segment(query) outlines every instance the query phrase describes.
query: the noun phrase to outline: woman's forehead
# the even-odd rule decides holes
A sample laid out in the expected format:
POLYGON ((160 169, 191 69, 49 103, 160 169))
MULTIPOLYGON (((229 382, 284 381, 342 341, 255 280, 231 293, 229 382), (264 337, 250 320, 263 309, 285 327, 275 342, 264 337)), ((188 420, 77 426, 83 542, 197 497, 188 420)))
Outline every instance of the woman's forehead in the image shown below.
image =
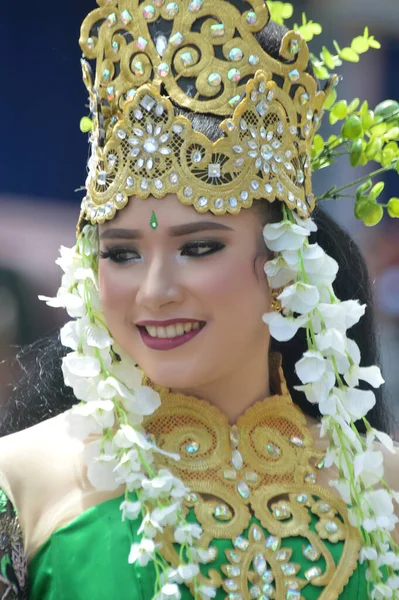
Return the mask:
POLYGON ((223 214, 225 215, 213 215, 210 211, 205 214, 201 214, 195 210, 193 206, 186 206, 181 203, 175 195, 169 194, 163 198, 158 199, 151 196, 145 199, 135 197, 131 197, 126 207, 119 211, 111 221, 107 221, 103 224, 99 225, 99 231, 103 232, 111 229, 124 227, 145 228, 151 229, 155 218, 157 226, 156 229, 166 229, 189 223, 201 223, 205 221, 209 223, 222 224, 234 230, 247 227, 249 223, 253 223, 258 220, 254 211, 246 209, 235 215, 223 214))

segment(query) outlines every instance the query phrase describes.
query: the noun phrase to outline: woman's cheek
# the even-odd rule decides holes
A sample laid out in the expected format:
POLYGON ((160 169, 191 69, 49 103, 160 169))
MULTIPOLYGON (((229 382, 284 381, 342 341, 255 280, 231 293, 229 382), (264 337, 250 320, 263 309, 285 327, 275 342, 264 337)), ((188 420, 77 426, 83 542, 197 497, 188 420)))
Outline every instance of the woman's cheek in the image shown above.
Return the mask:
POLYGON ((106 266, 99 269, 99 288, 101 301, 103 309, 106 314, 115 311, 120 312, 122 307, 125 305, 129 294, 128 289, 126 276, 122 273, 119 274, 113 273, 111 269, 106 266))

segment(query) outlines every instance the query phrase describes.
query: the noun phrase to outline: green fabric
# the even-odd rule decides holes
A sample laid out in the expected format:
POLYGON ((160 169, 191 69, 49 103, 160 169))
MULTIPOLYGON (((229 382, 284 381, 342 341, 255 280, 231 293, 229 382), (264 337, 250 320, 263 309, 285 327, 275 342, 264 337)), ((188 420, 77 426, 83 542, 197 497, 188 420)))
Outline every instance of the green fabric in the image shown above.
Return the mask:
MULTIPOLYGON (((29 566, 29 600, 152 600, 155 573, 151 563, 145 568, 128 564, 127 558, 131 543, 140 541, 137 532, 139 522, 122 522, 119 508, 122 498, 117 498, 91 508, 79 516, 69 524, 56 531, 33 558, 29 566)), ((367 596, 364 565, 357 567, 339 600, 364 600, 367 596)), ((292 538, 283 540, 283 546, 294 549, 291 561, 302 565, 298 576, 303 577, 304 571, 314 565, 325 566, 322 559, 316 563, 310 563, 303 557, 302 546, 307 544, 306 540, 299 538, 292 538)), ((227 562, 223 551, 233 546, 229 540, 215 540, 214 545, 218 550, 218 559, 206 567, 220 569, 221 565, 227 562)), ((304 600, 315 600, 319 598, 324 588, 307 585, 301 592, 304 600)), ((342 543, 332 544, 326 543, 336 564, 339 560, 342 550, 342 543)), ((182 600, 189 600, 193 597, 186 587, 182 586, 182 600)), ((215 600, 224 600, 227 594, 220 587, 215 600)), ((189 520, 195 521, 194 513, 190 513, 189 520)), ((310 527, 314 530, 314 516, 310 527)))

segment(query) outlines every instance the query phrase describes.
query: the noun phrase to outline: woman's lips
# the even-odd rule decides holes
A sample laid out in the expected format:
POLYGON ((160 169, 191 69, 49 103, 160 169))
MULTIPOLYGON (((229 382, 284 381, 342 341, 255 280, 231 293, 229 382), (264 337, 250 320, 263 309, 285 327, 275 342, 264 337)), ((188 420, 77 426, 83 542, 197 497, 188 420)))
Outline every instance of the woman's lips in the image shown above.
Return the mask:
POLYGON ((145 327, 137 326, 143 341, 150 349, 164 351, 168 350, 173 349, 186 343, 192 339, 200 333, 204 328, 205 324, 199 328, 183 334, 183 335, 172 338, 159 338, 150 336, 145 327))

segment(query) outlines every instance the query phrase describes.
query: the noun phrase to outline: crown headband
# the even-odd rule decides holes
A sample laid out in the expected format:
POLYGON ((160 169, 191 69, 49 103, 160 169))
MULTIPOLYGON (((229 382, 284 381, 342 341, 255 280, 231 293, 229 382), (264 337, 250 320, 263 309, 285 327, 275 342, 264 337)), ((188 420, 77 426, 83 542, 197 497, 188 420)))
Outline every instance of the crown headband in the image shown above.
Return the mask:
POLYGON ((80 218, 96 223, 113 218, 117 210, 125 206, 130 196, 145 198, 150 195, 160 198, 171 192, 184 204, 191 205, 199 212, 211 211, 215 214, 236 213, 251 206, 255 199, 279 200, 306 217, 315 206, 311 185, 310 151, 315 132, 319 126, 324 102, 329 90, 318 91, 316 81, 306 70, 309 58, 308 48, 299 34, 291 31, 284 37, 280 51, 282 62, 273 58, 263 50, 253 34, 262 29, 269 22, 269 12, 264 1, 254 0, 249 3, 253 9, 241 13, 237 7, 221 0, 182 0, 178 3, 159 0, 147 5, 130 2, 128 11, 123 1, 105 2, 98 0, 102 6, 91 13, 83 23, 80 43, 86 57, 97 61, 94 78, 87 60, 83 60, 84 81, 89 91, 94 123, 92 136, 93 152, 80 218), (192 111, 227 117, 220 125, 221 138, 215 142, 195 131, 187 118, 175 114, 174 104, 192 111))

